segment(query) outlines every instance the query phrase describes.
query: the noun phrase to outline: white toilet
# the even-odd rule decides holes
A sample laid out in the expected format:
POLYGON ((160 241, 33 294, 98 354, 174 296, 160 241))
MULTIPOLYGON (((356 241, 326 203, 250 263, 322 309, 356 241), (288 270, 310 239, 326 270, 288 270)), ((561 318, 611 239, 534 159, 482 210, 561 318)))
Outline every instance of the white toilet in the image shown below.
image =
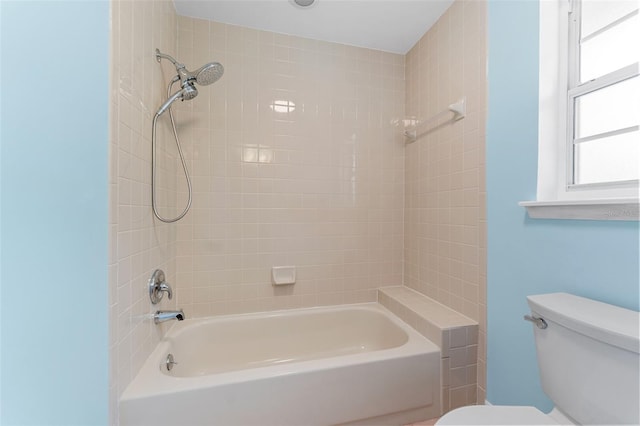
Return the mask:
POLYGON ((612 425, 625 424, 640 424, 640 313, 565 293, 554 293, 527 297, 532 314, 527 319, 533 321, 537 355, 543 390, 556 405, 548 415, 533 407, 505 406, 472 406, 455 409, 442 417, 435 425, 527 425, 588 424, 612 425))

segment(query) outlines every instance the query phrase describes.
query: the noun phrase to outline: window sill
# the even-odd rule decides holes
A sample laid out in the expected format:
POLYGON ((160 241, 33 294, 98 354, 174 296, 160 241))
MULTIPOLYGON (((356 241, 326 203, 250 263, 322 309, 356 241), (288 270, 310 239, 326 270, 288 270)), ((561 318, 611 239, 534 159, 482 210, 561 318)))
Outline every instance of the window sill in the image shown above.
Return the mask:
POLYGON ((624 199, 573 200, 569 201, 524 201, 519 203, 519 205, 526 208, 530 218, 535 219, 566 219, 597 220, 640 221, 640 211, 638 199, 626 198, 624 199))

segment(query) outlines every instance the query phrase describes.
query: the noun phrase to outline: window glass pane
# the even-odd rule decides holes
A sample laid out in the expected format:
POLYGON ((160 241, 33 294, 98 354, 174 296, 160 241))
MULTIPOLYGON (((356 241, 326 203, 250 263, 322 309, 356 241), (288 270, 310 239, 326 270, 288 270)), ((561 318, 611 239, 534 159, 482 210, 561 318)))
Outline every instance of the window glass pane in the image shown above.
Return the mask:
POLYGON ((640 136, 639 131, 629 133, 577 144, 575 146, 575 184, 585 184, 621 181, 639 179, 640 175, 640 136))
POLYGON ((640 40, 640 19, 638 14, 586 40, 581 41, 580 50, 580 81, 585 82, 637 62, 638 58, 638 40, 640 40))
POLYGON ((575 139, 591 136, 640 124, 640 78, 635 77, 584 95, 575 99, 575 139))
POLYGON ((581 5, 582 9, 581 32, 581 38, 585 38, 615 21, 638 9, 638 2, 635 0, 582 0, 581 5))

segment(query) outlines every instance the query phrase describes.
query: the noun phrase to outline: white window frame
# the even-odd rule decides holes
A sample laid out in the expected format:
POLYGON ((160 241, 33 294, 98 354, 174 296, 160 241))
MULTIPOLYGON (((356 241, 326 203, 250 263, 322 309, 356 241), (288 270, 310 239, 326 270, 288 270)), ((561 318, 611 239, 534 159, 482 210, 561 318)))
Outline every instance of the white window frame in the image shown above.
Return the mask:
POLYGON ((638 74, 638 64, 630 66, 593 81, 578 86, 577 66, 569 66, 577 63, 577 47, 578 27, 576 22, 571 29, 569 18, 575 3, 571 0, 540 0, 539 112, 539 144, 537 201, 521 202, 532 218, 554 218, 612 220, 640 220, 640 213, 638 207, 638 181, 595 184, 573 185, 573 98, 626 79, 638 74))

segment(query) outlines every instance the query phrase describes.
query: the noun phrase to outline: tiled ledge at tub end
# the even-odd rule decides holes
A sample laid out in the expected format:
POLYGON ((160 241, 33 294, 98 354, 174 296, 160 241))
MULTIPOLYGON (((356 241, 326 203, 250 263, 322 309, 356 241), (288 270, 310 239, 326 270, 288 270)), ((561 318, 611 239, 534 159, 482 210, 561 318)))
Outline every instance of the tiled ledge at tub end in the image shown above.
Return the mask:
POLYGON ((596 220, 640 221, 640 205, 638 199, 628 198, 622 199, 573 200, 563 201, 527 201, 519 202, 519 206, 525 207, 530 218, 535 219, 563 219, 596 220))
POLYGON ((454 310, 414 290, 404 286, 378 288, 378 302, 441 348, 441 388, 442 414, 460 406, 476 404, 478 397, 478 361, 479 327, 477 322, 454 310))
POLYGON ((378 288, 378 302, 388 309, 428 338, 441 347, 443 333, 455 328, 471 327, 473 332, 477 334, 478 323, 462 314, 414 290, 404 286, 395 286, 378 288))

